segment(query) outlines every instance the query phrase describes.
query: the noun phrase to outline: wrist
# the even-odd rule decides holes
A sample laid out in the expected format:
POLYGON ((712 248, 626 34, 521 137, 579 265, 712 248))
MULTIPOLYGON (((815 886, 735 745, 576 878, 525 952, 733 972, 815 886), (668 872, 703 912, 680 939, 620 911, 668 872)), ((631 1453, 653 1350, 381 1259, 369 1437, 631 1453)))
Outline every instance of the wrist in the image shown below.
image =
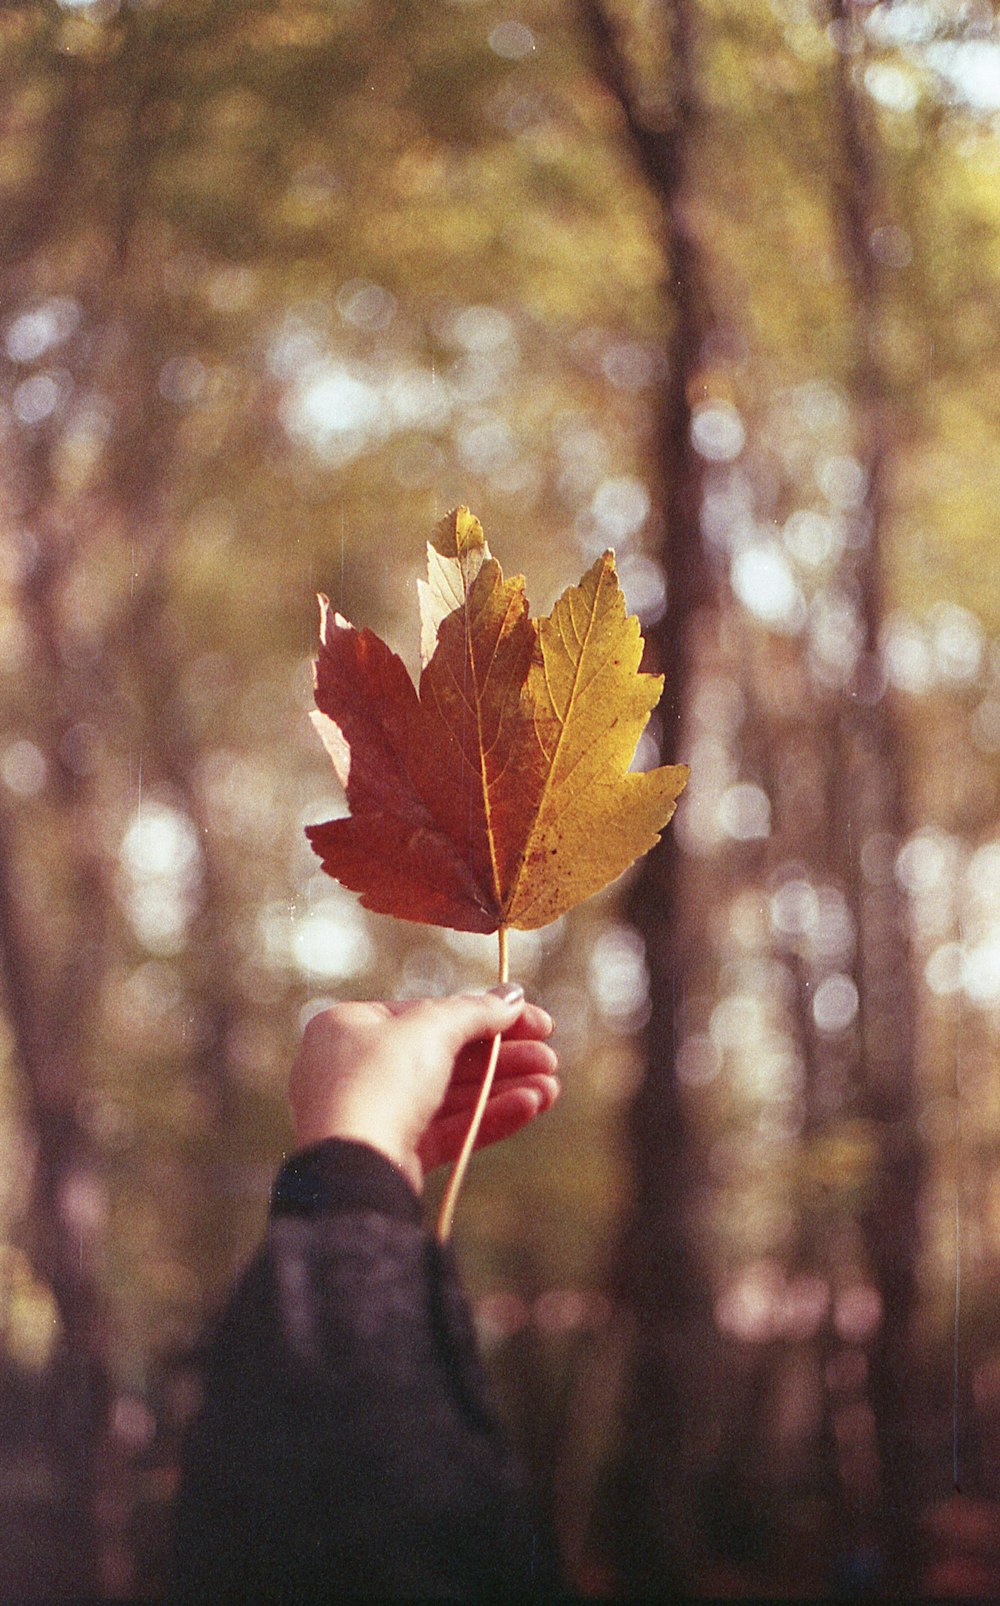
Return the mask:
POLYGON ((337 1139, 363 1143, 378 1152, 400 1170, 418 1194, 423 1188, 423 1170, 414 1146, 397 1130, 397 1125, 384 1113, 372 1107, 370 1098, 361 1103, 345 1100, 319 1114, 315 1112, 303 1112, 294 1122, 296 1146, 300 1149, 310 1148, 329 1139, 337 1139))

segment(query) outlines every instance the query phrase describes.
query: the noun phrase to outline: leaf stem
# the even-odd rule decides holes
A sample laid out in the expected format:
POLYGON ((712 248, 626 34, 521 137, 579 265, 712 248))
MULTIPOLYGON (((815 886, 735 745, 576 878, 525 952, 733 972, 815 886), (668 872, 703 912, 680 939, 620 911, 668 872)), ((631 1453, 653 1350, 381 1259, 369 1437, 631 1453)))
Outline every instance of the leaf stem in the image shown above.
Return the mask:
MULTIPOLYGON (((468 1132, 451 1174, 439 1214, 436 1231, 438 1241, 444 1243, 450 1237, 457 1200, 475 1143, 489 1096, 498 1060, 502 1034, 497 1033, 492 1040, 484 1078, 468 1132)), ((507 928, 502 925, 498 929, 499 958, 498 979, 501 984, 508 980, 508 953, 507 928)))

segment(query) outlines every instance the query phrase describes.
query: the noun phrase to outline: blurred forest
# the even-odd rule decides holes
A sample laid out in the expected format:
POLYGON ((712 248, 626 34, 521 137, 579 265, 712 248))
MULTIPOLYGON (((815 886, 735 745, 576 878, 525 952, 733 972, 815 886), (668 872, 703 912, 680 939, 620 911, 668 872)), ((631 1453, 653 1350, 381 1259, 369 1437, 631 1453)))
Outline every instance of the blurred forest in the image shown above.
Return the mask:
POLYGON ((464 501, 541 612, 608 545, 667 688, 635 762, 690 762, 693 777, 661 846, 615 887, 543 932, 512 935, 511 972, 556 1016, 566 1095, 538 1130, 477 1161, 459 1213, 458 1245, 506 1422, 531 1464, 581 1595, 1000 1594, 1000 758, 1000 28, 989 0, 354 0, 5 0, 0 28, 0 1597, 158 1595, 170 1503, 205 1330, 263 1229, 268 1185, 288 1143, 285 1079, 302 1021, 332 998, 412 995, 491 983, 495 942, 371 916, 319 870, 301 828, 345 807, 308 718, 318 590, 417 662, 415 583, 434 521, 464 501))

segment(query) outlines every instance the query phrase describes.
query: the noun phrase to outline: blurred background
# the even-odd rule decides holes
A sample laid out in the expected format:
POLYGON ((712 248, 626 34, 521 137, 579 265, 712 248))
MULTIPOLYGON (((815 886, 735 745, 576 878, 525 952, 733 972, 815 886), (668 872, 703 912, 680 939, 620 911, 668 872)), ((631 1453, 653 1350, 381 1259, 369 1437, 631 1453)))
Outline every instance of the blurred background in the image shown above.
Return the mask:
POLYGON ((1000 579, 996 513, 1000 490, 1000 32, 989 0, 6 0, 0 32, 0 1595, 157 1597, 182 1430, 196 1404, 203 1335, 263 1229, 268 1186, 290 1140, 284 1086, 302 1021, 333 998, 422 994, 491 984, 496 942, 372 916, 318 871, 302 827, 345 807, 307 718, 318 589, 417 663, 416 582, 433 522, 458 501, 472 506, 508 573, 522 569, 539 612, 608 545, 667 687, 635 762, 689 761, 693 776, 661 846, 616 886, 541 933, 513 934, 512 972, 556 1017, 566 1094, 539 1129, 477 1161, 459 1213, 457 1244, 507 1425, 532 1467, 576 1590, 587 1595, 976 1595, 1000 1593, 1000 579))

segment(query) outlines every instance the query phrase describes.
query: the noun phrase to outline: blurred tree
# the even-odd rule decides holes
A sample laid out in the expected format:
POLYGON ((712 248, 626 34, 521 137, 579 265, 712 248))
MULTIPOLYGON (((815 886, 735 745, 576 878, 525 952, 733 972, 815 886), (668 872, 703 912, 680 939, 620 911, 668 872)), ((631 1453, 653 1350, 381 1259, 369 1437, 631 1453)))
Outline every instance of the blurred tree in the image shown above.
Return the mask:
POLYGON ((908 829, 903 754, 880 657, 886 615, 884 546, 901 425, 900 409, 883 366, 885 297, 879 260, 887 226, 876 124, 860 90, 866 60, 862 19, 850 0, 831 0, 833 117, 838 149, 832 166, 834 222, 853 319, 852 394, 864 491, 856 515, 858 532, 851 585, 859 618, 857 659, 840 707, 837 733, 835 810, 845 886, 857 936, 859 1019, 855 1101, 859 1116, 872 1123, 877 1155, 860 1224, 882 1315, 869 1342, 870 1396, 877 1440, 881 1489, 880 1540, 890 1589, 906 1594, 919 1587, 918 1497, 912 1474, 915 1452, 912 1348, 920 1241, 919 1215, 922 1162, 916 1130, 915 1005, 907 918, 901 889, 890 870, 908 829))
MULTIPOLYGON (((629 1356, 620 1459, 603 1510, 617 1588, 642 1595, 689 1588, 698 1551, 698 1498, 706 1421, 697 1404, 715 1393, 709 1378, 712 1338, 709 1300, 692 1233, 692 1154, 674 1055, 683 1019, 692 930, 681 918, 678 837, 669 830, 631 879, 624 910, 641 937, 649 970, 649 1016, 641 1035, 644 1073, 628 1114, 632 1187, 628 1216, 611 1269, 612 1287, 627 1317, 629 1356)), ((667 605, 647 635, 646 666, 667 675, 658 734, 661 752, 673 762, 686 753, 688 714, 701 642, 713 629, 709 611, 715 595, 701 533, 702 463, 692 441, 692 407, 701 385, 712 321, 691 218, 690 145, 700 135, 693 8, 679 0, 664 13, 656 102, 643 106, 618 22, 599 0, 580 0, 580 18, 592 44, 596 75, 618 105, 631 153, 658 206, 671 329, 658 397, 653 455, 660 484, 662 540, 653 554, 666 573, 667 605)))

